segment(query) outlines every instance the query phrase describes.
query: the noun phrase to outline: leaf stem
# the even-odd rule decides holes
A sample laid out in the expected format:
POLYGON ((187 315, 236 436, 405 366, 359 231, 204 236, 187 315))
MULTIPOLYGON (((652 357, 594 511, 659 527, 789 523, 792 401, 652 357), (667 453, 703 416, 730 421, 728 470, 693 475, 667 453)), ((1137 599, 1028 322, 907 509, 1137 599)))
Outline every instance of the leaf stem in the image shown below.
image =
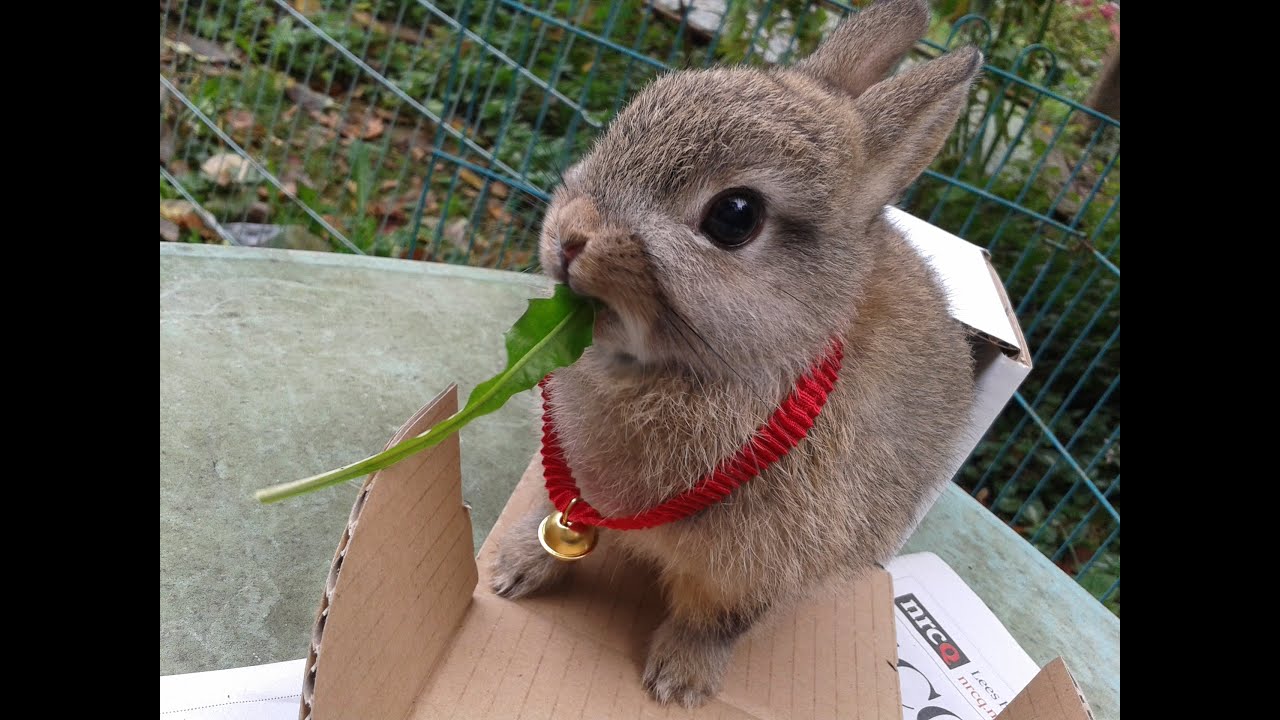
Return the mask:
MULTIPOLYGON (((477 417, 493 411, 501 406, 485 409, 490 400, 506 390, 510 398, 509 380, 536 359, 548 344, 556 340, 568 326, 582 320, 581 313, 594 313, 594 302, 580 302, 513 363, 509 357, 508 366, 503 372, 486 382, 487 386, 481 395, 476 396, 474 390, 465 407, 423 433, 358 462, 320 474, 256 491, 255 498, 263 503, 274 503, 309 492, 331 486, 387 468, 421 451, 438 444, 477 417)), ((574 354, 574 359, 582 352, 580 347, 574 354)))

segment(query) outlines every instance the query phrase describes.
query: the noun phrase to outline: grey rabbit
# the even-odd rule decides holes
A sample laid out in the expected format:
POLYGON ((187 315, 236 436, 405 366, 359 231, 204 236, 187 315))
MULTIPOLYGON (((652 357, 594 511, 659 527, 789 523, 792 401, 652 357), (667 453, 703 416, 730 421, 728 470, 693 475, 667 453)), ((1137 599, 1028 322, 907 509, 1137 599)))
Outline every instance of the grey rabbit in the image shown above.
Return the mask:
MULTIPOLYGON (((841 23, 813 54, 789 67, 707 69, 666 73, 647 86, 621 111, 585 157, 566 171, 544 218, 539 257, 547 275, 600 302, 593 343, 577 362, 550 377, 551 411, 566 459, 584 499, 605 515, 633 515, 685 490, 744 445, 836 336, 843 340, 844 367, 808 438, 724 500, 687 519, 646 530, 601 531, 601 541, 657 565, 669 611, 650 642, 643 681, 653 699, 695 708, 717 695, 736 641, 766 614, 791 605, 826 578, 851 576, 892 558, 925 505, 944 487, 974 400, 973 360, 963 327, 949 316, 946 297, 933 271, 887 220, 884 212, 933 160, 957 120, 983 58, 976 48, 963 48, 884 79, 928 28, 925 0, 883 0, 841 23)), ((545 553, 535 536, 539 522, 554 508, 546 501, 503 536, 491 579, 495 593, 514 599, 548 588, 573 568, 545 553)))

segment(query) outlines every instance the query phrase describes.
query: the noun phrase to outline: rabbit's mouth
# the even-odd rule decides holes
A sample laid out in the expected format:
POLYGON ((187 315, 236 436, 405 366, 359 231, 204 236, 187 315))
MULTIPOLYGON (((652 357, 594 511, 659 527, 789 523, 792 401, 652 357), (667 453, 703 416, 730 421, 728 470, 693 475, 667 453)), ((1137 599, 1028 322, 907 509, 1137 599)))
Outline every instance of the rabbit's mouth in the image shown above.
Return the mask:
POLYGON ((598 341, 603 333, 607 333, 608 329, 617 325, 620 321, 617 311, 597 295, 584 290, 580 281, 575 283, 575 279, 566 270, 561 281, 568 285, 569 289, 575 294, 590 301, 594 306, 593 342, 598 341))
POLYGON ((631 373, 644 369, 646 364, 643 358, 643 341, 638 327, 633 327, 633 321, 614 308, 602 302, 597 301, 593 333, 593 344, 608 362, 610 371, 622 373, 631 373))

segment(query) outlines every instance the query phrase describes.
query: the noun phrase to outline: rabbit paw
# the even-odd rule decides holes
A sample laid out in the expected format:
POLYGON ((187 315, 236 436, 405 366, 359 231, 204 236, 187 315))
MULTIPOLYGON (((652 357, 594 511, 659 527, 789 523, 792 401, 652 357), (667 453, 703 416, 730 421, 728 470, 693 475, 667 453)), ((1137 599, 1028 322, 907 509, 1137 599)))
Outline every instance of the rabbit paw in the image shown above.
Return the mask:
POLYGON ((684 631, 678 622, 668 619, 656 632, 647 658, 644 676, 644 686, 653 699, 664 704, 674 703, 690 709, 701 706, 718 694, 731 656, 732 644, 722 639, 684 631))
POLYGON ((542 513, 533 513, 512 527, 503 538, 497 558, 493 565, 490 586, 497 595, 511 599, 521 598, 553 586, 567 574, 569 563, 558 560, 547 553, 541 546, 537 538, 537 528, 543 517, 542 513))

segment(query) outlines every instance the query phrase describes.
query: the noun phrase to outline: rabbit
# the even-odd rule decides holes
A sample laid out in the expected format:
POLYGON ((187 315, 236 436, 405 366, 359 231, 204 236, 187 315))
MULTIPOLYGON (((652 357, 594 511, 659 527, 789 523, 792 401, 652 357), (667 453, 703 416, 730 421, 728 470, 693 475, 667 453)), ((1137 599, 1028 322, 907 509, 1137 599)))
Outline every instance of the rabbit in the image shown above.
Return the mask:
MULTIPOLYGON (((639 91, 578 163, 566 170, 545 214, 538 252, 546 275, 599 302, 593 343, 575 363, 549 376, 550 414, 582 497, 605 516, 635 515, 686 489, 744 445, 837 336, 843 343, 843 368, 811 432, 793 450, 723 500, 691 517, 647 530, 601 531, 600 541, 657 566, 668 608, 647 650, 642 682, 652 699, 695 708, 717 695, 737 640, 768 614, 791 605, 826 579, 852 576, 886 562, 898 551, 919 516, 946 484, 974 403, 974 363, 964 327, 949 315, 946 294, 932 271, 883 213, 932 161, 956 122, 983 59, 977 48, 962 48, 884 79, 928 27, 926 0, 884 0, 843 21, 810 56, 786 68, 724 67, 666 73, 639 91)), ((498 595, 514 599, 548 589, 573 568, 543 551, 535 534, 540 520, 554 509, 547 500, 501 537, 489 582, 498 595)))

